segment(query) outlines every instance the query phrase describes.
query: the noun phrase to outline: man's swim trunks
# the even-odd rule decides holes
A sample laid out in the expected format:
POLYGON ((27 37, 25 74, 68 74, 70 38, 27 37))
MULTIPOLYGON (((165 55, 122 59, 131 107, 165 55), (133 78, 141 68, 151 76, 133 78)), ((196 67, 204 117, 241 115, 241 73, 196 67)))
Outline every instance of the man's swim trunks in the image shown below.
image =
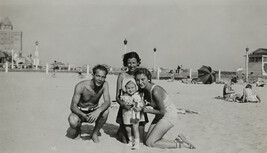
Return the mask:
POLYGON ((86 108, 78 107, 83 113, 88 114, 96 110, 98 107, 97 106, 95 107, 90 108, 88 107, 86 108))

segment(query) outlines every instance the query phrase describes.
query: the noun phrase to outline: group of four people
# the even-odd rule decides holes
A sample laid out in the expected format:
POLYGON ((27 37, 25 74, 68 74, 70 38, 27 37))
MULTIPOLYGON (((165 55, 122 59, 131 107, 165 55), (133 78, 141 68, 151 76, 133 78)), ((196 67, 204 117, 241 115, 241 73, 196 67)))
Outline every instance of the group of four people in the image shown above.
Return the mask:
MULTIPOLYGON (((173 140, 166 140, 161 138, 173 127, 177 119, 177 110, 167 93, 161 86, 157 85, 152 82, 152 76, 149 70, 145 68, 140 68, 141 60, 139 56, 136 52, 129 52, 124 55, 123 60, 123 64, 126 69, 117 76, 116 100, 120 106, 117 116, 116 121, 119 125, 119 128, 117 134, 117 138, 122 142, 128 144, 134 149, 139 149, 139 141, 150 147, 165 148, 177 148, 183 146, 193 149, 195 147, 184 138, 181 134, 173 140), (148 121, 147 113, 154 114, 155 116, 146 134, 145 133, 145 125, 148 121)), ((98 65, 93 68, 92 79, 79 82, 75 87, 74 93, 70 107, 71 113, 68 118, 70 126, 69 137, 74 138, 80 134, 81 126, 82 122, 96 123, 91 137, 95 143, 99 143, 98 133, 105 123, 108 117, 109 111, 108 109, 111 103, 110 98, 108 82, 105 81, 108 71, 106 67, 102 65, 98 65), (100 105, 98 104, 102 94, 104 102, 100 105)))

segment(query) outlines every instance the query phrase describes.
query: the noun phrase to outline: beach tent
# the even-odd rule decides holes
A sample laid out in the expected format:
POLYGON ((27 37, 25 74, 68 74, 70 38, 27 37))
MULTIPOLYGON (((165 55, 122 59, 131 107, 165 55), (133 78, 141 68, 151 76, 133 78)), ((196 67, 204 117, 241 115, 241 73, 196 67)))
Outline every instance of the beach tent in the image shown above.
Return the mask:
POLYGON ((212 67, 207 66, 203 66, 199 69, 198 70, 198 76, 199 80, 201 80, 203 84, 210 84, 216 81, 216 77, 215 72, 210 68, 212 67))

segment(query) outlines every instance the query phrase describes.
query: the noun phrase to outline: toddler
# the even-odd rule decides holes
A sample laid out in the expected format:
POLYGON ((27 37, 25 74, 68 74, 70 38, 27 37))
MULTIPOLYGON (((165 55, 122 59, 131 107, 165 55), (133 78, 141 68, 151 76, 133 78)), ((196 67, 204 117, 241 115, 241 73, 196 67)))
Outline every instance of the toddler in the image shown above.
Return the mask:
POLYGON ((141 113, 142 108, 144 105, 142 98, 137 90, 138 88, 133 78, 131 78, 126 82, 125 86, 125 90, 121 97, 122 101, 127 105, 132 105, 131 110, 123 109, 122 114, 123 112, 123 122, 125 126, 129 140, 130 140, 129 144, 132 145, 132 149, 139 149, 139 143, 140 139, 139 132, 139 121, 144 121, 144 116, 142 112, 141 113), (132 130, 133 132, 134 139, 132 136, 132 130))

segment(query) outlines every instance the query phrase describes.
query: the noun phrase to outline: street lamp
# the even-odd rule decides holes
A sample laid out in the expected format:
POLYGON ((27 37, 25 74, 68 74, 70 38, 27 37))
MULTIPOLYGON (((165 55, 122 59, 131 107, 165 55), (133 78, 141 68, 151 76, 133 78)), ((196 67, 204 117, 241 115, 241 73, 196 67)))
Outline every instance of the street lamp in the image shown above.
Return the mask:
POLYGON ((249 49, 250 48, 246 47, 246 61, 245 65, 246 77, 245 81, 248 82, 248 53, 249 49))
POLYGON ((35 54, 34 59, 34 64, 36 68, 37 71, 39 64, 39 55, 38 48, 39 42, 37 41, 35 41, 35 46, 36 50, 35 48, 35 52, 34 56, 35 54))
POLYGON ((13 69, 14 65, 13 61, 14 59, 14 49, 12 49, 11 52, 11 69, 13 69))
POLYGON ((123 40, 124 44, 124 51, 125 55, 127 51, 126 48, 128 40, 127 42, 126 37, 124 41, 123 40))
POLYGON ((38 46, 39 42, 37 41, 36 40, 35 45, 38 46))
POLYGON ((154 61, 153 68, 155 72, 156 69, 156 50, 158 49, 155 48, 153 49, 154 53, 154 61))

